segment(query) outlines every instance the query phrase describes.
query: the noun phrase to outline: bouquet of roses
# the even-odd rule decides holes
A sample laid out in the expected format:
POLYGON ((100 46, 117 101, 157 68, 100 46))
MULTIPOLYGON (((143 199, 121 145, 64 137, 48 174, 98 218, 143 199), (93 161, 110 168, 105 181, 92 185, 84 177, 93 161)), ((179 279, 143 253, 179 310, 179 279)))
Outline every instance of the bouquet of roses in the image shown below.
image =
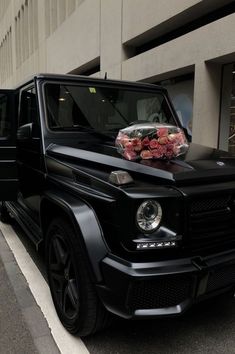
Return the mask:
POLYGON ((156 123, 147 123, 145 124, 138 124, 132 125, 119 131, 115 144, 116 144, 117 150, 122 156, 128 160, 147 159, 171 159, 185 153, 188 148, 188 143, 182 129, 176 126, 156 123))

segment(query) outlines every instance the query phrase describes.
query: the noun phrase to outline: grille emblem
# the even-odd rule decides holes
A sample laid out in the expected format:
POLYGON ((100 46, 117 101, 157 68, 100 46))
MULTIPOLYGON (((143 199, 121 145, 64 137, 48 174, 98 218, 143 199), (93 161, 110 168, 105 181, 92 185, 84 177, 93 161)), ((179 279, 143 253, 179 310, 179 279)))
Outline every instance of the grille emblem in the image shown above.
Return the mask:
POLYGON ((221 161, 217 161, 216 164, 220 166, 224 166, 225 164, 225 163, 221 161))

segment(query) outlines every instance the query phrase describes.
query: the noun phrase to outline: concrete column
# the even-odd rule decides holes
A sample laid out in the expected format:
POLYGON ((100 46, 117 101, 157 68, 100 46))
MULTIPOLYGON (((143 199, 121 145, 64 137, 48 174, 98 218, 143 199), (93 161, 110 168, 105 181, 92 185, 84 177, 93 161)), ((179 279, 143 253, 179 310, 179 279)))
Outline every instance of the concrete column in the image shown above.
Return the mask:
POLYGON ((47 37, 45 22, 46 9, 45 8, 47 4, 47 0, 46 2, 38 0, 38 54, 36 54, 36 56, 38 60, 38 67, 35 68, 36 71, 40 71, 42 72, 46 71, 47 68, 46 63, 46 35, 47 37))
POLYGON ((124 58, 125 60, 125 55, 124 51, 122 47, 122 12, 123 0, 101 0, 101 30, 100 56, 101 64, 100 62, 101 70, 101 76, 104 76, 104 73, 107 72, 108 78, 121 79, 122 75, 121 70, 121 64, 124 58))
POLYGON ((221 78, 221 65, 215 63, 210 62, 206 63, 195 64, 194 100, 193 119, 192 142, 213 147, 218 147, 218 136, 219 122, 220 102, 221 78))
POLYGON ((233 68, 233 64, 228 64, 223 67, 223 72, 222 93, 220 115, 220 121, 219 142, 219 148, 223 150, 228 151, 229 144, 229 140, 230 122, 231 118, 230 113, 232 88, 233 74, 232 75, 233 68))

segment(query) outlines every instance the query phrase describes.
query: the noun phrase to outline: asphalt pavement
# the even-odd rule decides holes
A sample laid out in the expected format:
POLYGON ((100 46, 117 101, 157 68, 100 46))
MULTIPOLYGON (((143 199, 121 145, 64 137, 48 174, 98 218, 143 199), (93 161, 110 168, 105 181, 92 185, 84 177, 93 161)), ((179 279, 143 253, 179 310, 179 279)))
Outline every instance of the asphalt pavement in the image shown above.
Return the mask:
POLYGON ((58 354, 60 353, 51 335, 51 333, 46 321, 42 314, 40 309, 36 303, 28 287, 27 283, 16 262, 14 257, 5 240, 0 231, 0 354, 58 354))
POLYGON ((130 321, 118 320, 110 329, 83 340, 91 354, 235 354, 235 301, 231 298, 225 296, 204 303, 197 306, 182 317, 153 320, 130 321))

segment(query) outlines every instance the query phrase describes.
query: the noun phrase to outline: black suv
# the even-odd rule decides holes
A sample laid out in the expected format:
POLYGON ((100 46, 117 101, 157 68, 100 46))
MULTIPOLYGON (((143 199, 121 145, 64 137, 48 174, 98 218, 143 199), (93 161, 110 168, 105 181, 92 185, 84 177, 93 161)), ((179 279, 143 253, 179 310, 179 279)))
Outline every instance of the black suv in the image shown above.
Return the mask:
POLYGON ((1 219, 6 221, 9 216, 14 217, 37 247, 44 246, 50 288, 58 316, 68 331, 84 336, 95 332, 109 323, 110 313, 129 319, 181 314, 194 303, 223 292, 233 291, 235 283, 235 160, 229 154, 215 149, 192 144, 185 155, 169 160, 127 161, 118 153, 114 143, 119 130, 137 122, 158 122, 181 126, 165 89, 151 84, 125 82, 66 75, 39 74, 14 90, 0 90, 0 174, 1 219))

